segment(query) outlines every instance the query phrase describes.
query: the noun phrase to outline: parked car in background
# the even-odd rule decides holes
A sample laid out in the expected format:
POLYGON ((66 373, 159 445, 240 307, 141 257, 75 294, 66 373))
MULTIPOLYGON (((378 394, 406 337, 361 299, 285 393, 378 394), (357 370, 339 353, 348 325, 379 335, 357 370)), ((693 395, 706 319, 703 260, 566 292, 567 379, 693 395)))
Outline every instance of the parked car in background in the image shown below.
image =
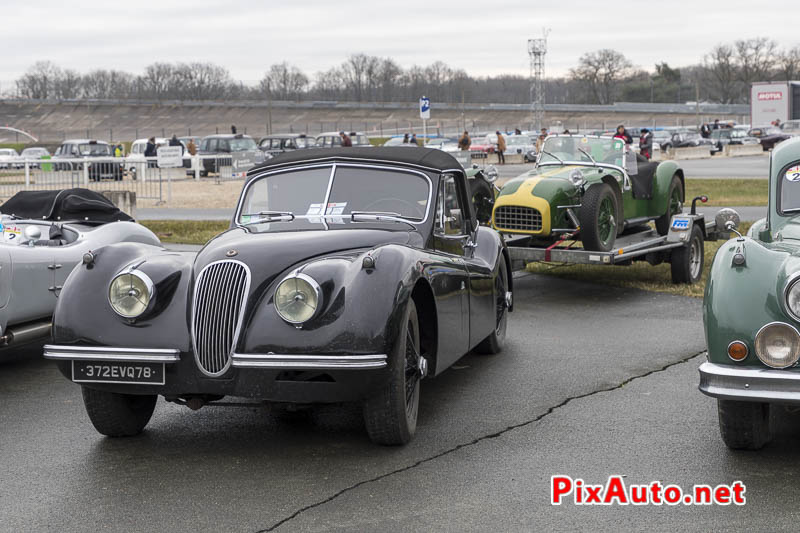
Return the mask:
POLYGON ((0 169, 20 168, 19 153, 15 149, 11 148, 0 148, 0 169))
MULTIPOLYGON (((316 138, 316 146, 322 148, 341 147, 341 138, 338 132, 326 132, 319 134, 316 138)), ((357 146, 368 147, 372 146, 366 134, 359 132, 346 132, 350 138, 353 147, 359 147, 357 146)))
POLYGON ((748 134, 749 128, 733 127, 712 130, 710 139, 712 143, 712 154, 722 151, 726 145, 745 145, 750 144, 754 145, 759 144, 759 140, 753 137, 748 134))
POLYGON ((273 156, 285 152, 316 147, 316 138, 302 134, 288 133, 290 134, 282 134, 268 135, 260 139, 257 146, 266 154, 273 156))
POLYGON ((711 148, 713 144, 711 139, 703 138, 699 132, 681 131, 679 132, 672 132, 670 139, 666 143, 662 144, 662 150, 668 150, 674 148, 681 148, 703 146, 707 146, 711 148))
POLYGON ((460 151, 459 148, 457 139, 443 137, 439 138, 430 139, 428 143, 424 144, 426 148, 432 148, 441 150, 449 153, 456 152, 460 151))
POLYGON ((101 160, 87 161, 88 175, 91 181, 100 181, 104 179, 122 180, 125 170, 123 162, 113 160, 114 156, 112 146, 104 141, 89 139, 72 139, 64 141, 54 153, 54 157, 61 159, 73 159, 75 162, 60 162, 55 164, 56 170, 83 170, 84 158, 101 158, 101 160))
POLYGON ((0 206, 0 357, 7 348, 46 338, 50 335, 52 314, 65 282, 73 267, 80 262, 85 254, 112 243, 135 242, 160 247, 160 241, 151 231, 135 222, 100 193, 85 189, 69 189, 54 191, 20 191, 0 206))
POLYGON ((800 137, 777 144, 771 155, 767 217, 755 222, 744 236, 737 237, 720 246, 712 264, 705 293, 703 317, 707 343, 707 361, 700 366, 700 391, 716 399, 720 433, 725 444, 731 449, 759 449, 770 441, 772 420, 790 416, 800 404, 800 248, 800 137))
POLYGON ((398 146, 402 146, 406 143, 403 143, 403 136, 394 136, 387 139, 382 146, 387 147, 398 146))
POLYGON ((783 132, 792 136, 796 136, 800 135, 800 120, 789 120, 783 123, 782 123, 780 127, 783 132))
POLYGON ((20 157, 23 168, 27 159, 29 168, 40 168, 40 163, 30 161, 33 160, 37 160, 45 158, 50 158, 50 153, 45 147, 29 147, 22 150, 20 157))
POLYGON ((411 440, 417 427, 421 380, 442 373, 470 350, 494 355, 503 349, 513 298, 509 255, 500 234, 476 221, 465 174, 453 157, 438 150, 393 148, 296 150, 250 170, 228 231, 216 236, 194 257, 142 244, 116 244, 99 249, 97 261, 87 261, 72 272, 55 309, 52 344, 45 345, 45 357, 56 361, 64 377, 80 385, 87 415, 98 432, 114 437, 137 435, 149 422, 159 397, 197 409, 228 396, 248 401, 295 405, 352 402, 360 405, 368 436, 379 445, 403 445, 411 440))
POLYGON ((761 126, 757 127, 754 127, 749 130, 749 135, 758 139, 764 151, 767 151, 772 149, 779 143, 792 137, 793 136, 785 132, 781 128, 774 126, 761 126))
POLYGON ((488 134, 483 136, 478 136, 472 137, 472 141, 469 150, 473 159, 486 159, 489 153, 494 153, 497 144, 492 143, 488 134))
POLYGON ((653 131, 653 150, 667 150, 666 145, 671 141, 672 133, 668 130, 662 129, 653 131))
POLYGON ((252 137, 244 134, 214 134, 202 138, 199 147, 198 154, 204 156, 209 156, 216 155, 222 157, 206 157, 202 158, 202 166, 200 172, 200 176, 206 176, 211 172, 219 172, 220 167, 230 167, 232 163, 231 158, 223 156, 236 152, 257 152, 263 155, 255 141, 252 137))
POLYGON ((535 142, 527 135, 510 135, 506 137, 506 155, 511 154, 517 154, 522 155, 525 162, 531 162, 535 161, 536 157, 535 142))

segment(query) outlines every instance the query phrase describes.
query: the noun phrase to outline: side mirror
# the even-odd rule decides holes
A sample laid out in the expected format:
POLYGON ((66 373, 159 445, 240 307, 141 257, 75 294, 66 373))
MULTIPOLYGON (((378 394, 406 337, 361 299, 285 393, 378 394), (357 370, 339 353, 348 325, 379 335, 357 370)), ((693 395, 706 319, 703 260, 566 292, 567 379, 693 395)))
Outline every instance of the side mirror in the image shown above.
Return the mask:
POLYGON ((484 168, 484 174, 486 178, 490 183, 494 183, 498 177, 498 171, 494 165, 490 165, 484 168))

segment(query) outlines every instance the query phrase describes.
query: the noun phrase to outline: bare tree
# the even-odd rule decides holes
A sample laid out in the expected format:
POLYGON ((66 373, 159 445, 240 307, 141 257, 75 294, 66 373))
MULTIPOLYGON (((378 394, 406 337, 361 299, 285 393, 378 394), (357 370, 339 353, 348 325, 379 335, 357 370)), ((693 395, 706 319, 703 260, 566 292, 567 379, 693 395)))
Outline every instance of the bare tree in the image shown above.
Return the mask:
POLYGON ((778 71, 778 78, 782 81, 791 81, 799 77, 800 77, 800 46, 795 46, 794 48, 788 49, 779 54, 777 61, 778 71))
POLYGON ((158 62, 147 66, 144 74, 141 78, 141 86, 146 96, 153 97, 159 99, 164 98, 168 98, 168 93, 170 89, 174 75, 174 68, 171 64, 158 62))
POLYGON ((705 63, 706 71, 705 82, 713 99, 722 103, 733 103, 741 93, 741 87, 737 82, 739 74, 733 47, 729 45, 719 44, 712 49, 705 57, 705 63))
POLYGON ((739 68, 739 79, 748 87, 752 82, 759 81, 767 81, 771 80, 777 57, 777 44, 772 40, 762 37, 744 40, 735 41, 736 57, 739 68))
POLYGON ((286 62, 272 65, 259 84, 261 91, 265 93, 269 91, 275 99, 284 100, 289 100, 300 99, 301 95, 305 92, 309 82, 308 78, 302 71, 286 62))
POLYGON ((56 98, 56 85, 62 74, 61 69, 49 61, 38 61, 16 82, 19 95, 26 98, 39 99, 56 98))
POLYGON ((611 49, 602 49, 597 51, 584 54, 579 60, 578 66, 570 71, 572 78, 586 84, 594 98, 595 103, 604 104, 609 104, 613 103, 617 88, 621 81, 629 75, 632 69, 632 63, 621 53, 611 49))

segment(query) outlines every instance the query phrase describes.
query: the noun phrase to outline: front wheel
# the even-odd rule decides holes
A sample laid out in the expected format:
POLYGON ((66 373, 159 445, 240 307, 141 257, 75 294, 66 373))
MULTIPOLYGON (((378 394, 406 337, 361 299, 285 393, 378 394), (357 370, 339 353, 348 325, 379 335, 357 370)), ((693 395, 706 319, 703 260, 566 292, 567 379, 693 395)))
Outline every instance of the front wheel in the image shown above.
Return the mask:
POLYGON ((418 415, 420 382, 425 364, 421 355, 418 317, 414 301, 410 298, 406 307, 398 334, 389 362, 390 379, 379 392, 364 402, 363 413, 365 424, 369 437, 374 443, 384 445, 402 445, 408 443, 415 433, 418 415))
POLYGON ((82 394, 86 411, 92 423, 98 432, 109 437, 118 437, 133 436, 139 434, 151 419, 157 401, 158 395, 135 395, 114 393, 82 387, 82 394))
POLYGON ((739 449, 758 450, 768 443, 771 438, 769 423, 770 406, 768 403, 746 402, 718 399, 718 412, 720 431, 721 436, 726 446, 732 449, 739 449))
POLYGON ((655 220, 655 225, 659 235, 666 235, 669 231, 670 224, 672 215, 682 213, 682 198, 684 197, 683 186, 678 175, 676 173, 672 178, 668 190, 666 211, 662 216, 655 220))
POLYGON ((496 323, 494 331, 476 346, 475 351, 481 354, 496 354, 502 351, 506 336, 508 310, 510 306, 510 301, 511 295, 508 289, 508 276, 506 265, 505 257, 501 254, 498 268, 498 272, 495 278, 495 305, 496 323))
POLYGON ((704 243, 702 231, 699 226, 693 225, 688 243, 684 246, 674 249, 671 258, 671 271, 673 283, 681 283, 692 284, 701 280, 704 263, 704 243))
POLYGON ((585 193, 580 211, 580 234, 584 249, 591 251, 611 251, 617 235, 617 200, 613 190, 607 183, 601 183, 590 187, 585 193))

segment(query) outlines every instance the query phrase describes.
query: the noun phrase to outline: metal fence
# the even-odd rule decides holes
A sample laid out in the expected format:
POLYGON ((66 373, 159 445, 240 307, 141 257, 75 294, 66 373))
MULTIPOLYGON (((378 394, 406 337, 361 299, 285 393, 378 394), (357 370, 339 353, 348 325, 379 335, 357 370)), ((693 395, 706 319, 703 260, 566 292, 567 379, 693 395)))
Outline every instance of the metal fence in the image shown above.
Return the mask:
POLYGON ((159 168, 156 157, 94 157, 37 159, 17 158, 0 161, 0 200, 5 200, 22 190, 49 190, 81 187, 99 191, 130 191, 136 194, 137 201, 153 201, 156 205, 170 202, 173 183, 208 178, 219 181, 243 178, 246 170, 242 165, 234 168, 231 155, 184 156, 182 168, 159 168))

